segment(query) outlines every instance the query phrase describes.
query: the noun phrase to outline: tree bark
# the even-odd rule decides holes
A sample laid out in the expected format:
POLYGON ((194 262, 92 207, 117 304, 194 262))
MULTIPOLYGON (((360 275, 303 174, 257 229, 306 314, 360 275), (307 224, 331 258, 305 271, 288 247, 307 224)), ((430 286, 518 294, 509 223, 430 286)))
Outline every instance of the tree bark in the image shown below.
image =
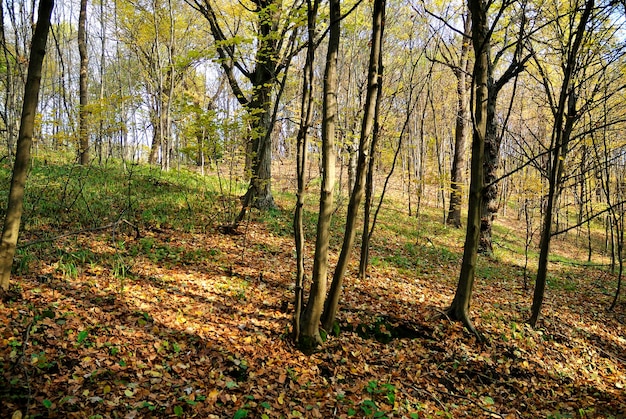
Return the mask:
POLYGON ((299 340, 299 345, 302 350, 307 352, 312 350, 322 343, 319 327, 320 320, 324 306, 327 286, 329 239, 330 239, 330 226, 333 210, 333 194, 335 179, 335 153, 334 149, 337 113, 337 62, 340 39, 340 0, 329 0, 330 15, 330 28, 324 82, 324 96, 322 114, 322 162, 323 168, 319 210, 317 226, 317 232, 311 288, 309 298, 302 319, 299 340))
POLYGON ((20 126, 17 143, 16 153, 3 231, 0 240, 0 290, 8 290, 12 265, 19 233, 23 208, 24 191, 28 173, 34 128, 34 122, 38 104, 43 62, 50 25, 50 18, 54 4, 54 0, 40 0, 37 25, 33 36, 20 126))

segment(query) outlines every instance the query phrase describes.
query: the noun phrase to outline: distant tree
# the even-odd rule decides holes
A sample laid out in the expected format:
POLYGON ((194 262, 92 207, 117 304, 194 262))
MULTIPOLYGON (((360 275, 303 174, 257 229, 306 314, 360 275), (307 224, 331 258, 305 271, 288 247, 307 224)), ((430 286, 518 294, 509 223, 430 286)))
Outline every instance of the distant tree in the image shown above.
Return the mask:
POLYGON ((192 7, 200 12, 209 23, 209 29, 214 39, 218 57, 218 62, 225 74, 233 93, 240 104, 247 112, 249 128, 247 142, 247 160, 246 169, 250 171, 250 186, 243 200, 243 207, 253 206, 262 209, 267 209, 275 206, 271 190, 271 136, 275 118, 273 114, 275 101, 274 92, 280 81, 279 75, 287 69, 293 53, 294 32, 297 26, 293 18, 300 6, 300 1, 288 8, 280 0, 251 0, 252 7, 241 4, 241 11, 252 15, 254 20, 243 26, 252 28, 253 33, 244 33, 239 30, 238 25, 231 25, 215 2, 211 0, 186 0, 192 7), (241 39, 251 37, 250 42, 242 45, 241 39), (249 89, 242 83, 245 79, 250 85, 249 89), (252 50, 246 51, 249 46, 252 50))
POLYGON ((87 13, 87 0, 81 0, 78 27, 78 46, 80 58, 79 87, 79 99, 80 103, 79 114, 79 156, 80 164, 84 165, 88 164, 90 160, 88 123, 87 119, 88 113, 88 64, 87 41, 86 29, 87 13))
POLYGON ((0 241, 0 289, 5 291, 8 289, 12 265, 19 233, 23 208, 24 189, 26 183, 30 159, 30 154, 33 138, 35 119, 38 103, 40 86, 42 74, 42 65, 46 50, 47 41, 50 25, 50 18, 54 4, 54 0, 41 0, 39 4, 38 17, 36 28, 32 40, 20 127, 18 136, 15 160, 11 182, 7 207, 2 234, 0 241))

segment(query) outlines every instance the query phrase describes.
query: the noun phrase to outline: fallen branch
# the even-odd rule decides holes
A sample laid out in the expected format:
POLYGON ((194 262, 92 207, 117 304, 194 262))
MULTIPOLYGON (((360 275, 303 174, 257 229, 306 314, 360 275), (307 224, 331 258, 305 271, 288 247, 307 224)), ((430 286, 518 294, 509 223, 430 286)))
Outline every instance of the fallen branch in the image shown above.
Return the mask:
POLYGON ((136 238, 141 238, 140 232, 138 227, 128 221, 124 219, 119 220, 114 222, 103 226, 66 233, 53 237, 35 240, 20 244, 16 247, 20 249, 28 247, 33 245, 50 242, 53 242, 64 238, 82 234, 87 233, 117 228, 121 224, 125 224, 133 228, 135 231, 136 238))
POLYGON ((492 416, 496 416, 502 418, 504 418, 504 416, 483 406, 475 400, 469 397, 459 394, 451 392, 448 392, 447 394, 454 397, 460 398, 466 400, 475 405, 492 416))

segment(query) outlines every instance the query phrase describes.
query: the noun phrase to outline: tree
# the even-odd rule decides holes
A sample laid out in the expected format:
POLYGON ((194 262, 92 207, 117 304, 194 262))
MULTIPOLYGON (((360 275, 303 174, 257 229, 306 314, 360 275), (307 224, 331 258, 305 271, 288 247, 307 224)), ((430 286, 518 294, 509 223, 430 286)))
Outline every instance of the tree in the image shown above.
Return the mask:
POLYGON ((359 153, 354 186, 350 196, 347 213, 343 244, 325 305, 322 322, 326 330, 330 330, 335 320, 343 281, 353 248, 356 231, 356 223, 359 209, 364 193, 366 180, 375 148, 375 143, 372 138, 377 107, 380 102, 380 92, 382 80, 382 48, 385 13, 385 0, 375 0, 373 5, 372 22, 372 33, 368 73, 367 91, 361 129, 359 144, 359 153))
MULTIPOLYGON (((455 66, 451 66, 457 82, 457 100, 458 104, 455 127, 455 138, 453 162, 451 172, 451 187, 448 216, 447 215, 446 223, 457 228, 461 228, 461 216, 462 192, 464 184, 466 159, 466 152, 467 132, 469 127, 468 78, 470 41, 471 39, 471 19, 468 12, 463 18, 464 23, 464 27, 461 50, 459 57, 459 63, 455 66)), ((450 65, 450 59, 446 62, 450 65)))
POLYGON ((469 317, 469 307, 473 289, 474 280, 480 231, 480 221, 483 186, 483 171, 484 145, 487 127, 488 81, 488 54, 491 34, 487 18, 488 4, 483 0, 469 0, 469 6, 472 22, 472 42, 475 55, 475 60, 473 72, 474 94, 472 149, 468 211, 468 218, 462 263, 455 297, 446 312, 451 318, 462 322, 467 329, 477 334, 475 327, 469 317))
POLYGON ((547 73, 535 55, 535 61, 554 119, 551 136, 549 165, 547 169, 548 179, 548 189, 543 214, 540 242, 540 250, 531 314, 528 322, 532 327, 536 326, 542 307, 545 291, 551 239, 553 235, 553 220, 558 198, 560 194, 564 169, 564 162, 567 156, 574 126, 581 116, 578 100, 580 84, 575 85, 576 78, 585 70, 581 63, 587 56, 583 50, 591 47, 589 40, 585 38, 588 32, 587 26, 592 18, 592 12, 595 6, 595 0, 586 0, 581 4, 577 3, 566 19, 570 26, 563 32, 558 32, 566 38, 559 43, 562 47, 561 54, 562 60, 560 66, 562 73, 559 86, 555 89, 547 73))
POLYGON ((302 313, 304 294, 304 244, 305 246, 303 219, 305 184, 305 171, 307 162, 308 130, 311 124, 313 97, 312 93, 314 72, 313 67, 316 47, 315 36, 316 22, 319 5, 319 0, 307 0, 307 43, 305 63, 303 71, 300 118, 297 135, 296 175, 297 179, 297 200, 294 215, 294 236, 296 251, 296 276, 293 337, 297 343, 300 333, 300 318, 302 313))
POLYGON ((78 46, 80 58, 79 89, 79 99, 80 103, 79 114, 79 156, 80 164, 87 165, 90 159, 89 146, 89 134, 87 126, 88 107, 88 64, 87 41, 86 31, 87 11, 87 0, 81 0, 80 7, 78 31, 78 46))
POLYGON ((6 291, 9 286, 9 282, 14 255, 20 228, 23 206, 24 191, 29 167, 31 146, 33 138, 35 115, 37 110, 42 72, 42 65, 46 50, 47 41, 50 25, 50 18, 54 4, 54 0, 41 0, 39 5, 37 25, 33 35, 22 112, 15 159, 2 235, 0 239, 0 289, 6 291))
MULTIPOLYGON (((503 136, 499 130, 497 114, 498 97, 504 86, 519 75, 525 68, 526 63, 531 59, 532 54, 524 54, 524 45, 526 38, 526 11, 525 2, 521 2, 521 8, 518 12, 519 16, 519 26, 517 36, 513 42, 506 43, 496 55, 493 60, 489 56, 488 69, 487 128, 485 137, 484 188, 482 201, 479 252, 486 255, 493 255, 492 226, 498 207, 498 175, 500 150, 503 136), (514 50, 511 61, 506 69, 499 78, 495 79, 495 68, 499 62, 512 47, 514 50)), ((514 26, 508 25, 506 31, 514 30, 514 26)), ((509 39, 508 32, 505 37, 505 41, 509 39)), ((501 125, 506 127, 506 120, 501 125)), ((504 2, 507 6, 512 3, 504 2)))
POLYGON ((326 295, 328 267, 328 257, 330 234, 330 227, 333 211, 333 193, 335 181, 335 144, 337 109, 337 63, 340 40, 340 0, 329 0, 329 14, 330 24, 323 87, 322 130, 322 182, 320 194, 316 241, 312 277, 312 283, 306 307, 301 320, 300 334, 298 340, 299 346, 305 351, 310 351, 322 343, 319 327, 326 295))
MULTIPOLYGON (((273 102, 279 98, 273 98, 273 91, 280 82, 279 74, 287 68, 294 51, 292 49, 294 38, 295 25, 292 18, 299 5, 292 6, 291 13, 285 10, 281 0, 252 0, 253 9, 241 4, 241 13, 252 13, 254 17, 254 32, 249 44, 254 50, 247 52, 240 42, 241 38, 249 34, 238 33, 236 28, 230 27, 218 5, 213 0, 186 0, 192 7, 202 13, 208 22, 210 31, 214 39, 219 63, 227 78, 232 91, 239 103, 247 112, 249 127, 247 137, 247 168, 250 172, 250 186, 243 199, 243 209, 252 206, 262 209, 267 209, 275 206, 271 190, 271 134, 275 120, 273 102), (242 81, 242 76, 250 84, 249 95, 242 81)), ((243 210, 235 224, 243 218, 243 210)))

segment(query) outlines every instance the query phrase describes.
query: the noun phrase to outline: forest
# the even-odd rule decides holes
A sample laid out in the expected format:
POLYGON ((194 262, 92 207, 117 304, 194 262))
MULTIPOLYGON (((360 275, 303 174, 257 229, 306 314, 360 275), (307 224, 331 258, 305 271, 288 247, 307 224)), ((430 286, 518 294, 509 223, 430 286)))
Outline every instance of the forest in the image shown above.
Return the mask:
POLYGON ((12 418, 441 418, 626 418, 626 299, 623 294, 626 187, 626 5, 623 0, 367 0, 88 0, 15 2, 0 0, 0 417, 12 418))

